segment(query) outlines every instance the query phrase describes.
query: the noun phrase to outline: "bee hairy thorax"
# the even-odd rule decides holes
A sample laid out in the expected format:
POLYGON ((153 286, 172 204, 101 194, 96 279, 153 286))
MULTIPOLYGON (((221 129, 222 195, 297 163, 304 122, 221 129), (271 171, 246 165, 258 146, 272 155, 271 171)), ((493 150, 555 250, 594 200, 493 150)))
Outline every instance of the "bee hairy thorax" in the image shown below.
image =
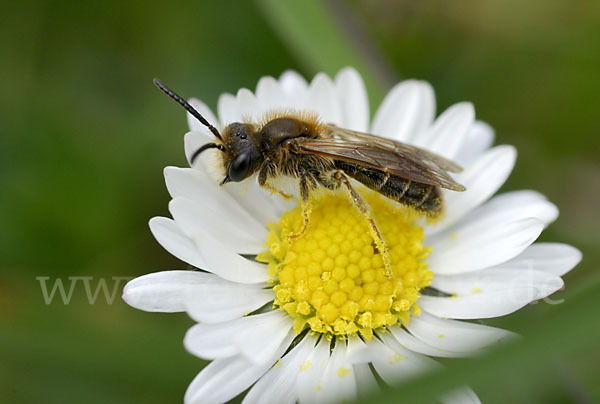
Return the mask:
POLYGON ((321 180, 325 172, 336 169, 331 159, 313 155, 299 153, 295 152, 295 138, 318 138, 322 129, 317 120, 311 117, 306 117, 284 116, 269 120, 260 130, 261 148, 264 158, 263 164, 268 177, 275 177, 279 175, 283 175, 294 178, 306 177, 309 183, 313 187, 324 185, 321 180))

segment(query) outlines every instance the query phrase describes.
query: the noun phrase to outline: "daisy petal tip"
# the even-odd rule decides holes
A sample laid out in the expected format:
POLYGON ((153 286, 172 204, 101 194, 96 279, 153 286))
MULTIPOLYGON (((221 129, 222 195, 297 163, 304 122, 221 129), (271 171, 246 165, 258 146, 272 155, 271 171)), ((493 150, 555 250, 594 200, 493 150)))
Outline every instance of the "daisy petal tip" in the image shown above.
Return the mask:
POLYGON ((547 225, 552 223, 556 221, 560 215, 560 211, 558 207, 554 204, 550 202, 547 202, 546 209, 546 214, 542 218, 546 224, 547 225))
POLYGON ((151 299, 147 298, 151 291, 146 290, 142 287, 128 283, 123 289, 122 298, 128 305, 134 308, 139 310, 151 312, 162 311, 159 306, 153 305, 151 299))
POLYGON ((181 297, 186 292, 182 290, 181 285, 188 283, 194 275, 191 271, 161 271, 140 276, 129 281, 123 289, 122 298, 127 304, 139 310, 150 312, 167 312, 171 313, 184 311, 181 302, 181 297))
POLYGON ((517 150, 514 146, 510 145, 501 145, 497 146, 497 151, 500 151, 505 154, 505 158, 514 165, 516 161, 518 155, 517 150))
POLYGON ((580 263, 583 257, 583 255, 581 251, 575 247, 574 247, 570 245, 565 245, 571 250, 572 256, 572 265, 571 269, 580 263))
POLYGON ((508 344, 516 343, 522 340, 523 336, 515 332, 503 329, 497 329, 499 333, 497 340, 490 344, 490 348, 494 348, 496 346, 500 346, 508 344))
POLYGON ((324 83, 331 84, 332 83, 331 78, 327 74, 323 72, 320 72, 316 74, 311 82, 312 85, 317 85, 313 83, 318 83, 322 82, 324 83))
POLYGON ((544 284, 538 285, 535 289, 536 296, 534 300, 544 299, 560 290, 564 288, 564 282, 561 277, 557 277, 544 284))
POLYGON ((484 121, 480 120, 476 120, 474 123, 474 128, 484 135, 489 137, 493 140, 495 136, 495 131, 493 127, 488 123, 484 121))
POLYGON ((129 305, 135 308, 136 308, 136 302, 137 300, 135 294, 134 288, 131 284, 131 281, 124 286, 122 293, 122 300, 124 301, 129 305))
POLYGON ((158 227, 159 226, 160 226, 162 219, 166 219, 166 218, 158 216, 154 216, 156 217, 152 217, 148 222, 148 225, 151 230, 152 231, 158 227))
POLYGON ((293 78, 294 80, 298 79, 299 80, 305 81, 304 77, 297 72, 296 70, 290 69, 285 69, 281 74, 279 79, 281 80, 284 79, 293 78))
POLYGON ((148 221, 148 225, 152 233, 154 234, 159 231, 166 225, 170 224, 173 220, 169 218, 160 216, 156 216, 152 218, 148 221))
POLYGON ((335 82, 339 82, 345 80, 356 81, 354 82, 358 81, 362 83, 362 78, 361 76, 356 69, 350 66, 346 66, 348 67, 343 68, 336 74, 335 78, 335 82))
POLYGON ((450 111, 458 117, 460 117, 465 120, 471 122, 471 126, 475 121, 475 108, 472 102, 468 101, 463 101, 453 105, 449 107, 446 113, 450 113, 450 111))
POLYGON ((166 166, 163 170, 163 175, 166 181, 169 181, 175 173, 181 169, 180 167, 170 166, 166 166))

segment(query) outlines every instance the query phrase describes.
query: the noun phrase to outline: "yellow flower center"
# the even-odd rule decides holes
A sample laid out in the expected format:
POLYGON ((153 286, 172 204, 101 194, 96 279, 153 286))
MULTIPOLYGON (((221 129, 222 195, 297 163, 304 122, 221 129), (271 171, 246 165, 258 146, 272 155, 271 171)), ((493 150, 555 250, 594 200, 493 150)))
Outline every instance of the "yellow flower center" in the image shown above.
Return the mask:
POLYGON ((378 227, 386 243, 393 273, 391 277, 387 276, 381 255, 376 249, 365 219, 344 195, 330 194, 312 202, 309 226, 300 237, 292 238, 288 236, 298 233, 302 227, 302 213, 299 207, 286 212, 280 219, 279 225, 270 222, 266 245, 269 249, 260 253, 257 259, 268 264, 271 282, 275 293, 274 307, 286 312, 294 319, 294 332, 299 333, 307 327, 315 332, 344 338, 357 332, 370 341, 374 330, 396 324, 407 324, 411 315, 418 315, 420 311, 417 304, 420 289, 429 285, 433 277, 425 261, 431 249, 422 245, 424 235, 422 227, 415 224, 420 217, 407 208, 398 206, 370 191, 364 195, 372 209, 378 227))

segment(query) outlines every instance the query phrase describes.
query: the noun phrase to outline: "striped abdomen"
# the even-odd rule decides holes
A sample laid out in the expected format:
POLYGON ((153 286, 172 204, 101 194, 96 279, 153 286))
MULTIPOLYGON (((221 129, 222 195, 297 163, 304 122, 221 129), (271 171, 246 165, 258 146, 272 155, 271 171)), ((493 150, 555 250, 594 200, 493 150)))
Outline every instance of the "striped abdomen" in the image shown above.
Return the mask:
POLYGON ((361 166, 355 164, 337 160, 334 165, 351 177, 373 190, 395 201, 409 206, 433 216, 435 216, 442 212, 443 205, 442 198, 439 189, 435 186, 414 182, 409 180, 367 167, 361 166))

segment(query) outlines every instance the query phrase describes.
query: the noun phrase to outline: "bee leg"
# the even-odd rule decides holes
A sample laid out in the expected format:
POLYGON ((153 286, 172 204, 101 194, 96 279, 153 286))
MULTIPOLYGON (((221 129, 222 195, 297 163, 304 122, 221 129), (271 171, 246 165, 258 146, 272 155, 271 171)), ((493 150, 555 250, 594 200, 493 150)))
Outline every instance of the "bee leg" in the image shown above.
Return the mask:
POLYGON ((292 200, 294 195, 288 194, 280 190, 277 190, 277 193, 282 196, 285 200, 292 200))
POLYGON ((280 190, 279 190, 274 187, 268 182, 269 172, 274 171, 271 166, 271 162, 269 158, 266 158, 263 165, 260 169, 258 176, 258 182, 259 186, 268 190, 271 192, 271 195, 277 193, 283 197, 284 199, 288 200, 292 199, 292 195, 289 195, 280 190))
POLYGON ((350 194, 351 199, 354 205, 365 219, 366 219, 369 230, 377 248, 381 255, 384 265, 387 277, 391 279, 393 276, 393 271, 392 269, 388 251, 384 240, 377 226, 370 207, 368 203, 364 199, 357 190, 353 187, 348 178, 342 171, 337 171, 334 176, 336 180, 346 187, 350 194))
POLYGON ((299 182, 299 187, 301 199, 301 207, 303 222, 302 227, 299 232, 292 234, 288 235, 288 239, 294 239, 302 236, 307 229, 309 224, 309 220, 312 209, 312 206, 309 201, 309 185, 306 173, 305 175, 301 175, 299 182))
POLYGON ((290 200, 293 199, 293 195, 288 194, 276 188, 269 183, 268 182, 262 183, 259 182, 259 185, 263 188, 267 189, 270 193, 270 195, 278 194, 283 198, 286 200, 290 200))

